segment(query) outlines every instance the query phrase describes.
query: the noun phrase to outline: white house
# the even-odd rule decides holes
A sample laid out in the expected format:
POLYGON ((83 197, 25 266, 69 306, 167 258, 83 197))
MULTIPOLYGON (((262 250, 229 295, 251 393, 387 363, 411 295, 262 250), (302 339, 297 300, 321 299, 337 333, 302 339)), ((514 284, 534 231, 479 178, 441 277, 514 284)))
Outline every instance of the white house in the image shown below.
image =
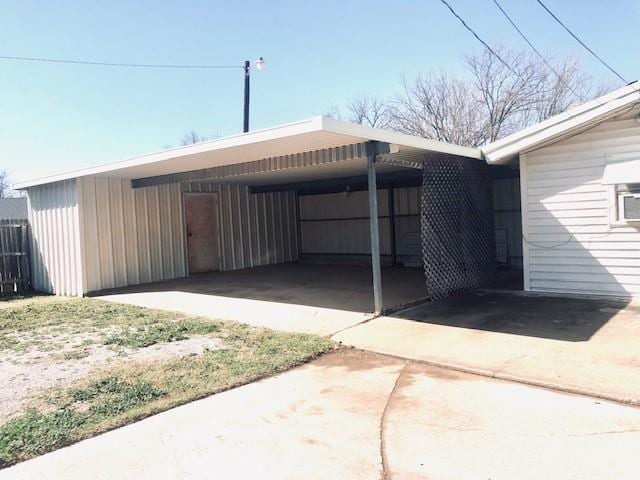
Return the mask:
POLYGON ((493 143, 482 149, 488 164, 518 163, 520 170, 524 289, 533 291, 630 296, 640 294, 640 82, 634 83, 493 143))

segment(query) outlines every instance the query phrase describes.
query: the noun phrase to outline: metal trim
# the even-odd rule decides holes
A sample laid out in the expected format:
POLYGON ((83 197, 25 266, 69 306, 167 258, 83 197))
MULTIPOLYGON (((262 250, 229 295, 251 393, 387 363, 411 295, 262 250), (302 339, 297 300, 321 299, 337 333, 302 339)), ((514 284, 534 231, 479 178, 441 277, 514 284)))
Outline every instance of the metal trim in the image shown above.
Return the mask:
POLYGON ((328 149, 318 150, 269 158, 237 164, 220 166, 172 174, 138 178, 130 180, 132 188, 139 188, 170 183, 197 182, 208 182, 262 173, 314 166, 366 158, 364 144, 357 143, 328 149))

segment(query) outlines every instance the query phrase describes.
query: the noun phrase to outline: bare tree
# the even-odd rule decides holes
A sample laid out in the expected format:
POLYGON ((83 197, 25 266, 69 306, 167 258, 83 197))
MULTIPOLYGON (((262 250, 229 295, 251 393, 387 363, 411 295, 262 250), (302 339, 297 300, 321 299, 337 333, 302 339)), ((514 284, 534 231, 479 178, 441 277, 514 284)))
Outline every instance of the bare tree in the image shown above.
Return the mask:
POLYGON ((495 47, 499 54, 512 67, 509 68, 488 51, 466 57, 466 63, 472 77, 476 98, 484 110, 486 125, 484 142, 490 142, 564 111, 573 103, 582 102, 591 97, 590 87, 591 79, 588 75, 582 72, 578 61, 569 59, 560 63, 549 60, 545 63, 541 58, 500 47, 495 47))
POLYGON ((390 112, 389 105, 385 101, 366 95, 353 98, 350 102, 347 107, 349 119, 351 122, 372 127, 383 128, 389 126, 390 118, 390 112))
POLYGON ((11 184, 8 173, 5 169, 0 172, 0 198, 5 198, 10 197, 12 192, 11 188, 11 184))
POLYGON ((386 101, 367 95, 360 95, 362 96, 353 97, 346 106, 346 112, 343 112, 340 108, 335 105, 331 105, 325 115, 338 120, 343 120, 362 125, 378 128, 385 128, 389 126, 390 120, 390 105, 386 101))
POLYGON ((410 82, 404 81, 403 88, 392 101, 388 102, 365 96, 353 98, 347 106, 348 120, 358 123, 393 129, 402 132, 462 145, 479 146, 505 136, 564 111, 573 104, 583 102, 598 95, 602 89, 594 89, 592 78, 582 71, 579 61, 569 59, 561 61, 544 60, 530 54, 501 47, 493 47, 506 62, 509 68, 488 51, 465 56, 465 64, 469 72, 469 76, 459 77, 442 72, 422 75, 410 82))
POLYGON ((341 108, 332 102, 327 109, 323 114, 324 116, 335 119, 336 120, 345 120, 345 118, 341 108))
POLYGON ((183 146, 195 144, 200 142, 208 140, 208 138, 201 135, 194 130, 189 130, 191 131, 186 132, 179 143, 183 146))
POLYGON ((405 79, 403 92, 399 95, 389 111, 390 123, 391 128, 406 133, 456 144, 467 145, 479 144, 483 137, 483 131, 482 112, 480 106, 474 97, 472 86, 469 82, 457 79, 444 73, 419 76, 410 86, 405 79))

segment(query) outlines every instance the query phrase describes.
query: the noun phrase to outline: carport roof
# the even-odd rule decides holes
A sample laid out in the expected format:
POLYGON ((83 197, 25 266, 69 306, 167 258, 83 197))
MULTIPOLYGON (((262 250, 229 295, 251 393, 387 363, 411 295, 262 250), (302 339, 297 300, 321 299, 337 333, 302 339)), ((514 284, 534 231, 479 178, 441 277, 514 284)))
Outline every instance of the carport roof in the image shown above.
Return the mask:
POLYGON ((483 159, 480 149, 459 146, 423 138, 335 120, 327 117, 317 116, 302 121, 203 142, 196 144, 138 156, 126 160, 17 183, 12 188, 22 189, 74 178, 96 175, 124 179, 133 179, 181 173, 206 168, 231 165, 274 157, 337 147, 374 140, 396 145, 400 152, 429 152, 447 154, 477 159, 483 159))

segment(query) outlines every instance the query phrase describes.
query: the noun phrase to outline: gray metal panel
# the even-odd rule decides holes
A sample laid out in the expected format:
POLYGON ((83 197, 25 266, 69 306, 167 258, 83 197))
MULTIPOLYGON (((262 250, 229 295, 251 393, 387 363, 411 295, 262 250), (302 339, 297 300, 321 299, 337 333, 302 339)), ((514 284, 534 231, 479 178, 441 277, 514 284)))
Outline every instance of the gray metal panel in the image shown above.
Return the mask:
POLYGON ((522 222, 520 202, 520 181, 519 177, 511 178, 493 179, 493 194, 494 224, 496 229, 501 228, 506 229, 506 236, 508 261, 509 267, 522 270, 522 222))
POLYGON ((82 295, 82 270, 80 232, 78 212, 78 196, 76 180, 66 180, 28 189, 28 212, 31 225, 32 283, 35 290, 60 295, 82 295))
MULTIPOLYGON (((328 258, 338 255, 343 257, 346 262, 359 258, 352 255, 370 255, 370 243, 368 199, 366 190, 349 193, 336 193, 300 196, 300 210, 302 249, 302 254, 325 254, 328 258)), ((401 264, 404 256, 421 257, 421 251, 414 238, 420 232, 419 221, 419 187, 394 187, 394 200, 396 232, 396 249, 401 264)), ((388 200, 389 190, 378 190, 378 205, 381 255, 391 256, 391 237, 388 200)))
POLYGON ((250 193, 248 187, 243 185, 219 185, 208 182, 191 182, 183 184, 183 192, 220 192, 221 243, 221 271, 234 270, 270 264, 296 261, 299 258, 295 206, 295 192, 250 193))
POLYGON ((94 177, 79 178, 81 193, 81 211, 84 252, 83 256, 85 273, 84 291, 88 292, 117 287, 186 276, 186 265, 184 253, 184 243, 183 212, 180 185, 164 185, 133 190, 127 180, 94 177))

